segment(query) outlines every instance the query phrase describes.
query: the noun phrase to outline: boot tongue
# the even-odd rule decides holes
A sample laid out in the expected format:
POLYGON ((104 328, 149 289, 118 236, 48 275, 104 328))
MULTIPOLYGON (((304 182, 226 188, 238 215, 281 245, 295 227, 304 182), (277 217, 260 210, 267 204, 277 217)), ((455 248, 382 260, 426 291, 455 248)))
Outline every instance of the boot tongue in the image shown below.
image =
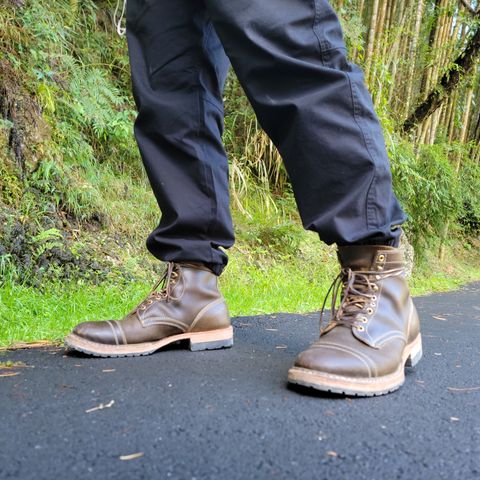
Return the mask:
POLYGON ((343 268, 349 268, 354 271, 365 271, 372 270, 372 267, 377 260, 380 253, 388 254, 397 249, 387 246, 377 246, 359 245, 357 246, 345 246, 339 247, 337 253, 339 261, 343 268))

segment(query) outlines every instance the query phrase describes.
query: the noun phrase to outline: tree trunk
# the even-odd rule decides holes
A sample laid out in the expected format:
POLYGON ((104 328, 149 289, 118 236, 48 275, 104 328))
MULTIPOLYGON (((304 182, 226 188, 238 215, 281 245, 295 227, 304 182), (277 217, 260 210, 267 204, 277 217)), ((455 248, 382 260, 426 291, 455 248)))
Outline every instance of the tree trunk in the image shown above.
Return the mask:
POLYGON ((366 52, 366 56, 365 77, 367 81, 370 79, 372 60, 375 42, 375 36, 377 21, 379 4, 379 0, 374 0, 369 32, 366 52))
POLYGON ((445 100, 458 86, 463 75, 467 75, 473 68, 480 53, 480 26, 475 31, 464 50, 454 61, 452 66, 448 70, 442 77, 436 86, 430 92, 427 97, 404 122, 401 129, 406 133, 410 132, 416 124, 420 123, 427 118, 441 106, 445 100))

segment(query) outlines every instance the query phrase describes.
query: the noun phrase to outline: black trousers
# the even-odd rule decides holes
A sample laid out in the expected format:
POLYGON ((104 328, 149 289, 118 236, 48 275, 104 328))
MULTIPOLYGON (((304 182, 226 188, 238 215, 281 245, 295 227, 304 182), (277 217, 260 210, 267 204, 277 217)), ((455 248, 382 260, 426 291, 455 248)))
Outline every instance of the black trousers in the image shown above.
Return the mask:
POLYGON ((148 249, 157 258, 167 261, 197 261, 208 265, 219 275, 228 261, 224 248, 232 246, 234 239, 229 203, 227 158, 222 144, 223 118, 222 90, 231 63, 254 109, 260 123, 279 150, 288 172, 304 228, 317 232, 324 242, 342 245, 359 243, 396 244, 405 216, 392 190, 390 169, 382 131, 360 69, 347 61, 342 32, 338 19, 327 0, 127 0, 127 31, 135 101, 139 112, 135 127, 135 133, 148 176, 162 213, 160 223, 147 240, 148 249))

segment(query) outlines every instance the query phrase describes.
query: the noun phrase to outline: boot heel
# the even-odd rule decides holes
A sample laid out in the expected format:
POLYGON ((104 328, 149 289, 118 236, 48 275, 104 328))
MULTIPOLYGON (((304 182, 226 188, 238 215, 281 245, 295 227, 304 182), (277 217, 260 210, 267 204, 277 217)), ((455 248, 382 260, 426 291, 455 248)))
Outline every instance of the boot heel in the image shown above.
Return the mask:
POLYGON ((405 364, 408 367, 414 367, 418 364, 421 359, 423 354, 421 338, 419 334, 417 339, 414 341, 414 344, 405 364))
POLYGON ((191 351, 196 351, 211 350, 225 348, 229 348, 233 346, 233 330, 231 326, 230 328, 221 330, 217 332, 200 333, 196 334, 190 338, 189 343, 189 347, 191 351))

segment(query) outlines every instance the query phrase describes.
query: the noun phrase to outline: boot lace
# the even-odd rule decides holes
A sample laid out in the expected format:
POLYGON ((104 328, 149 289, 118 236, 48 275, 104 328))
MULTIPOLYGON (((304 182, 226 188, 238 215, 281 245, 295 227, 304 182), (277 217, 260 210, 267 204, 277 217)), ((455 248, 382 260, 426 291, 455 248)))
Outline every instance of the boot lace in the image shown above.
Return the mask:
POLYGON ((179 297, 174 296, 173 291, 179 277, 179 270, 178 265, 173 262, 168 262, 167 267, 161 278, 154 286, 149 294, 133 311, 144 310, 156 301, 166 301, 166 302, 179 300, 179 297))
POLYGON ((374 314, 377 304, 377 293, 379 289, 378 282, 387 278, 402 274, 404 268, 398 268, 380 271, 356 271, 349 268, 343 268, 334 280, 329 289, 325 297, 320 314, 320 329, 321 335, 335 326, 342 325, 355 328, 360 331, 365 330, 365 326, 369 321, 370 316, 374 314), (322 330, 325 309, 330 292, 331 294, 331 315, 328 324, 322 330), (340 295, 340 303, 337 308, 337 301, 340 295))

